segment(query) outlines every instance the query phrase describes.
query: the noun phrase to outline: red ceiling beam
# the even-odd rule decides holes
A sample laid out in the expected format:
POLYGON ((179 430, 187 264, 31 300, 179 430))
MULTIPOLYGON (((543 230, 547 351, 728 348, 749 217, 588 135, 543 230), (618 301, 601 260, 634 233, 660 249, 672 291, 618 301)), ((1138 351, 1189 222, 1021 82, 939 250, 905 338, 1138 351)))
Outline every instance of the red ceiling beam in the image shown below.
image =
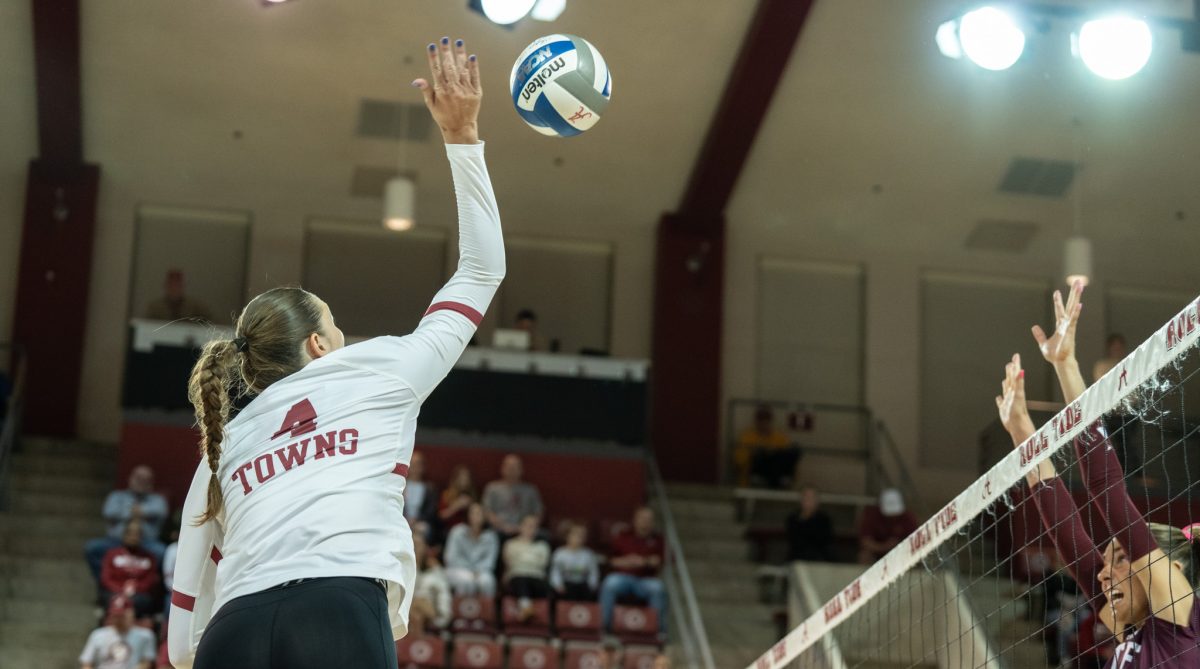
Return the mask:
POLYGON ((678 211, 679 215, 720 216, 727 205, 804 25, 816 0, 760 0, 695 165, 678 211))

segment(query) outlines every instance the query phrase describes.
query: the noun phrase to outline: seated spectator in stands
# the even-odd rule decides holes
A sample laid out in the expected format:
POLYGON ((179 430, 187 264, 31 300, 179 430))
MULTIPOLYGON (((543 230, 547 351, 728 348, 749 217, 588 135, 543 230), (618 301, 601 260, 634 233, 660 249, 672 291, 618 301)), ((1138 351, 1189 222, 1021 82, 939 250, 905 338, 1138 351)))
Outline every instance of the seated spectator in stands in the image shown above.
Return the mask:
POLYGON ((428 542, 433 539, 433 531, 437 524, 437 511, 438 501, 433 484, 424 480, 425 469, 424 456, 418 451, 414 451, 411 457, 404 492, 404 514, 414 534, 419 534, 428 542))
POLYGON ((672 669, 672 663, 670 657, 664 653, 660 653, 655 658, 651 669, 672 669))
POLYGON ((206 305, 197 300, 186 296, 184 290, 184 277, 182 271, 177 269, 172 269, 166 274, 165 288, 163 297, 153 301, 147 306, 146 317, 150 319, 164 321, 172 321, 180 319, 191 319, 211 322, 211 313, 206 305))
POLYGON ((151 669, 156 657, 156 641, 153 633, 148 629, 134 625, 134 607, 128 600, 116 596, 108 605, 108 625, 92 630, 79 657, 80 669, 151 669))
POLYGON ((152 554, 142 547, 142 524, 135 520, 126 524, 122 545, 110 550, 103 559, 100 584, 105 603, 119 596, 133 603, 138 617, 149 617, 160 611, 161 602, 158 598, 160 579, 158 562, 152 554))
POLYGON ((599 597, 604 628, 611 629, 613 610, 619 598, 631 595, 644 600, 657 612, 660 630, 665 629, 666 613, 666 593, 660 574, 664 562, 665 548, 663 540, 655 530, 654 513, 649 507, 641 507, 634 512, 633 527, 614 538, 611 558, 608 563, 612 570, 602 582, 599 597))
POLYGON ((550 584, 559 599, 571 601, 591 601, 595 600, 599 583, 599 569, 596 554, 586 545, 587 529, 585 525, 574 523, 567 532, 566 544, 555 550, 551 561, 550 574, 550 584))
POLYGON ((414 638, 421 638, 429 628, 439 631, 445 629, 451 619, 452 611, 450 588, 443 570, 424 539, 418 534, 413 536, 415 556, 418 570, 415 582, 409 620, 410 635, 414 638))
POLYGON ((478 501, 478 495, 469 469, 462 464, 454 468, 448 485, 441 495, 438 511, 438 517, 442 528, 447 531, 456 526, 467 521, 467 513, 470 506, 478 501))
POLYGON ((801 490, 799 497, 799 509, 790 514, 786 520, 786 530, 789 548, 788 561, 831 561, 831 550, 833 539, 833 532, 831 519, 825 511, 820 508, 818 491, 814 487, 806 485, 801 490))
POLYGON ((484 490, 482 503, 488 523, 506 540, 518 533, 523 519, 528 516, 535 516, 540 524, 543 508, 541 497, 536 487, 522 480, 523 466, 520 457, 511 453, 504 458, 501 469, 501 479, 489 483, 484 490))
POLYGON ((918 524, 914 514, 906 509, 903 497, 899 490, 892 488, 881 491, 878 506, 869 506, 864 509, 859 531, 860 543, 859 564, 872 564, 888 552, 917 529, 918 524))
POLYGON ((545 599, 549 593, 546 575, 550 557, 550 546, 538 538, 540 519, 538 515, 529 514, 525 516, 520 522, 518 535, 506 541, 503 547, 504 577, 507 592, 512 596, 518 598, 522 620, 528 619, 533 613, 532 599, 545 599))
POLYGON ((461 596, 474 596, 494 597, 496 588, 495 571, 499 550, 499 540, 496 534, 486 527, 482 506, 477 502, 470 505, 467 512, 468 522, 452 527, 447 538, 444 553, 447 577, 455 593, 461 596))
POLYGON ((756 409, 754 426, 741 433, 734 451, 734 463, 737 473, 739 486, 753 485, 780 488, 795 475, 800 456, 800 450, 792 445, 786 434, 775 428, 773 411, 765 405, 756 409))
POLYGON ((538 332, 538 319, 536 314, 533 310, 526 308, 522 308, 516 315, 514 323, 514 329, 524 331, 529 334, 529 351, 540 351, 545 350, 544 342, 542 342, 538 332))
POLYGON ((1123 360, 1128 355, 1127 342, 1121 334, 1113 333, 1106 338, 1105 355, 1095 363, 1092 371, 1093 383, 1097 382, 1103 376, 1123 360))
POLYGON ((168 507, 165 498, 153 492, 154 478, 152 470, 145 466, 137 466, 131 471, 128 482, 128 489, 112 491, 107 497, 104 504, 102 514, 107 524, 107 536, 89 541, 85 546, 86 559, 96 581, 100 579, 101 563, 105 555, 110 549, 121 545, 126 524, 135 518, 142 523, 142 546, 161 562, 165 548, 160 539, 162 524, 168 516, 168 507))

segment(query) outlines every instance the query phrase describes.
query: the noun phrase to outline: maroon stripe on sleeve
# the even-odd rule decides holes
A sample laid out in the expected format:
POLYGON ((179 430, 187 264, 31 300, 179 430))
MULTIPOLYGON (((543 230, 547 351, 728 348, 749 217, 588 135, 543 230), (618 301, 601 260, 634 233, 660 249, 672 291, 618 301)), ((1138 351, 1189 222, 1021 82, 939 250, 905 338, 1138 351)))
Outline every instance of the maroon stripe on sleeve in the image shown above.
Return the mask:
POLYGON ((397 463, 391 473, 406 477, 409 471, 409 466, 402 463, 397 463))
POLYGON ((222 560, 223 556, 222 554, 216 546, 213 546, 210 556, 214 563, 218 563, 222 560))
POLYGON ((476 310, 464 304, 453 302, 439 302, 431 305, 423 316, 428 316, 438 311, 445 310, 456 312, 468 318, 475 326, 479 326, 483 318, 483 314, 476 310))
POLYGON ((178 590, 176 590, 172 593, 171 602, 172 605, 190 612, 194 609, 196 598, 184 594, 178 590))

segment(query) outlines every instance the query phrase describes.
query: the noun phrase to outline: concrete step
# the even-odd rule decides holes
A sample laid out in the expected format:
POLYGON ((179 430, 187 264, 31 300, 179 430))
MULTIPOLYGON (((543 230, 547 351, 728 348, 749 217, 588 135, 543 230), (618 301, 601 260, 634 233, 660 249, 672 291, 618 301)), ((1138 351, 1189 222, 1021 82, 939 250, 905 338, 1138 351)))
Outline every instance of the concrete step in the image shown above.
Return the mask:
POLYGON ((99 458, 93 455, 57 455, 25 452, 13 455, 13 473, 35 473, 104 479, 115 483, 116 461, 105 458, 99 458))
POLYGON ((726 501, 716 500, 676 500, 672 499, 670 503, 672 513, 676 523, 686 522, 692 519, 706 521, 736 522, 735 510, 732 504, 726 501))
POLYGON ((47 493, 27 493, 12 496, 10 503, 11 512, 16 515, 27 514, 73 516, 83 519, 95 519, 100 517, 104 496, 91 494, 77 495, 70 495, 47 493))
POLYGON ((744 561, 731 562, 724 560, 716 559, 700 554, 693 555, 685 552, 688 569, 694 585, 714 580, 734 580, 752 582, 757 578, 758 565, 744 561))
POLYGON ((677 499, 682 500, 717 500, 732 503, 734 499, 734 488, 729 486, 717 486, 702 484, 680 483, 667 483, 665 487, 668 498, 673 502, 677 499))
POLYGON ((79 560, 83 560, 84 543, 79 537, 69 536, 45 535, 28 536, 0 535, 0 553, 12 556, 40 558, 57 558, 73 555, 79 556, 79 560))
POLYGON ((19 452, 24 453, 58 456, 80 456, 108 458, 115 462, 118 454, 118 448, 116 444, 111 443, 41 437, 26 436, 21 438, 19 452))
POLYGON ((83 559, 82 544, 72 556, 59 556, 51 558, 40 558, 0 554, 0 576, 5 576, 30 580, 51 580, 90 581, 90 574, 83 559))
POLYGON ((732 604, 760 604, 760 588, 754 580, 742 581, 735 579, 727 579, 719 581, 708 581, 694 582, 694 588, 699 604, 702 609, 710 607, 723 608, 732 604))
POLYGON ((23 513, 0 513, 0 535, 26 537, 46 535, 67 536, 87 539, 104 535, 107 529, 97 510, 94 518, 70 515, 23 513))
POLYGON ((718 519, 693 517, 681 517, 676 520, 676 529, 681 537, 696 538, 707 538, 711 539, 724 538, 743 540, 745 526, 736 522, 718 519))
POLYGON ((49 473, 31 472, 27 471, 14 474, 11 479, 12 488, 17 494, 30 493, 45 493, 82 494, 103 496, 113 489, 113 482, 109 476, 77 476, 49 473))
MULTIPOLYGON (((24 621, 0 621, 0 646, 9 649, 20 647, 34 649, 74 649, 73 654, 77 656, 82 649, 93 626, 86 627, 69 633, 65 631, 62 625, 57 623, 35 623, 24 621)), ((9 666, 6 657, 5 667, 9 666)))
POLYGON ((29 579, 21 577, 5 576, 0 575, 0 598, 12 598, 64 603, 93 604, 96 598, 96 587, 85 567, 80 578, 59 580, 47 579, 29 579))
POLYGON ((83 647, 82 640, 75 649, 64 646, 53 649, 13 648, 4 650, 4 669, 79 669, 78 657, 83 647))
POLYGON ((89 630, 94 628, 98 621, 96 608, 93 604, 62 602, 54 602, 23 598, 5 598, 0 601, 0 622, 25 622, 33 624, 54 624, 65 630, 89 630))
POLYGON ((743 562, 748 561, 750 550, 749 545, 740 539, 694 539, 686 537, 681 537, 682 548, 685 556, 690 562, 692 556, 703 559, 723 560, 729 562, 743 562))

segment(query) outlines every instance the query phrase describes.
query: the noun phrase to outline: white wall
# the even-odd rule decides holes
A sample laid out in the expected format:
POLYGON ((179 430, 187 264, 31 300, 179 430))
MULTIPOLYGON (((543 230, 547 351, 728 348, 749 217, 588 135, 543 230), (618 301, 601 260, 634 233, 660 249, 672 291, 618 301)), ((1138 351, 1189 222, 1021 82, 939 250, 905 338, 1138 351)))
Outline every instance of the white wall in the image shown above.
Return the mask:
MULTIPOLYGON (((0 215, 0 343, 10 340, 14 306, 28 161, 35 156, 37 140, 35 99, 33 94, 34 78, 30 2, 0 2, 0 91, 4 91, 0 104, 0 215)), ((0 355, 0 370, 7 367, 8 355, 0 355)))

